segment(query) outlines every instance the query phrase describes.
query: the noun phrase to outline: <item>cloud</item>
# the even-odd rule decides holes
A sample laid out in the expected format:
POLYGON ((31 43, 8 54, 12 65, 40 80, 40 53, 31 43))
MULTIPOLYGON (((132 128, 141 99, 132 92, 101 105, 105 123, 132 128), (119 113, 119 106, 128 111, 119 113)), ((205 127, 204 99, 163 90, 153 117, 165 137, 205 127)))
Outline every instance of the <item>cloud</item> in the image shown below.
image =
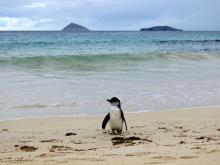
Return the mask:
POLYGON ((47 6, 46 3, 38 2, 34 2, 28 5, 24 5, 24 7, 29 8, 43 8, 47 6))
POLYGON ((22 17, 24 18, 12 17, 0 17, 0 30, 44 30, 45 26, 44 24, 53 22, 53 19, 41 18, 28 18, 22 17))
MULTIPOLYGON (((158 25, 168 25, 187 30, 220 30, 220 22, 218 19, 220 12, 219 8, 220 4, 220 0, 209 0, 211 1, 203 0, 154 0, 119 0, 115 1, 111 0, 11 0, 3 1, 0 1, 0 17, 16 18, 16 21, 20 22, 25 18, 30 26, 24 26, 29 29, 32 27, 34 29, 59 30, 71 22, 81 24, 93 30, 137 30, 143 27, 158 25), (40 22, 41 19, 52 19, 53 21, 40 22), (34 23, 39 22, 41 23, 34 23)), ((24 20, 23 22, 16 26, 18 29, 22 29, 25 22, 24 20)), ((7 27, 4 23, 0 23, 0 29, 7 27)))

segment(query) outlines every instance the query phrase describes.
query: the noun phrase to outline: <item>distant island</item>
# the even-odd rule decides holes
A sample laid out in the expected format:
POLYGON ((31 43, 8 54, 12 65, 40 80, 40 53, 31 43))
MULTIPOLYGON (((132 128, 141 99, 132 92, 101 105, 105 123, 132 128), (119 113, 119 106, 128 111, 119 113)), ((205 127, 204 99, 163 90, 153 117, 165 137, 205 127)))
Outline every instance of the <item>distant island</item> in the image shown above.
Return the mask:
MULTIPOLYGON (((69 24, 61 30, 64 32, 87 32, 91 31, 87 28, 81 25, 75 23, 71 23, 69 24)), ((154 27, 146 28, 141 28, 140 31, 183 31, 182 29, 178 29, 168 26, 152 26, 154 27)))
POLYGON ((155 26, 148 28, 143 28, 139 30, 141 31, 182 31, 184 30, 174 28, 169 26, 155 26))
POLYGON ((91 31, 87 28, 81 25, 79 25, 74 23, 70 23, 70 24, 63 28, 62 31, 65 32, 88 32, 91 31))

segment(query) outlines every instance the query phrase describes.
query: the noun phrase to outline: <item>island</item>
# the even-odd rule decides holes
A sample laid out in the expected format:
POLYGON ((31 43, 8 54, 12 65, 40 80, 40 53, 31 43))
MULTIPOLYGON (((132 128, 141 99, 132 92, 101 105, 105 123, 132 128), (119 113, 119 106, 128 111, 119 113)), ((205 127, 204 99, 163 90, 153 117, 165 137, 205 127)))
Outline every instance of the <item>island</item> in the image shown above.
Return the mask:
POLYGON ((87 28, 81 25, 73 23, 70 23, 70 24, 63 28, 62 31, 65 32, 88 32, 91 31, 87 28))
POLYGON ((182 29, 178 29, 168 26, 155 26, 148 28, 143 28, 139 30, 141 31, 184 31, 182 29))

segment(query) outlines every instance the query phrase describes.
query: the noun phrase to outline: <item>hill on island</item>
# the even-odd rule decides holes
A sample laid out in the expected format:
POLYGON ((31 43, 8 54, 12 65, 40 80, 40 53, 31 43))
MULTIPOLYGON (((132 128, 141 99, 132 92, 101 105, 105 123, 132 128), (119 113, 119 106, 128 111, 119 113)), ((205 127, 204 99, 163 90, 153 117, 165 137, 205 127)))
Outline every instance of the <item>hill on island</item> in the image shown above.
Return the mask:
POLYGON ((62 31, 65 32, 88 32, 91 31, 87 28, 81 25, 79 25, 74 23, 70 23, 70 24, 63 28, 62 31))
POLYGON ((155 26, 148 28, 143 28, 139 30, 141 31, 184 31, 182 29, 178 29, 168 26, 155 26))

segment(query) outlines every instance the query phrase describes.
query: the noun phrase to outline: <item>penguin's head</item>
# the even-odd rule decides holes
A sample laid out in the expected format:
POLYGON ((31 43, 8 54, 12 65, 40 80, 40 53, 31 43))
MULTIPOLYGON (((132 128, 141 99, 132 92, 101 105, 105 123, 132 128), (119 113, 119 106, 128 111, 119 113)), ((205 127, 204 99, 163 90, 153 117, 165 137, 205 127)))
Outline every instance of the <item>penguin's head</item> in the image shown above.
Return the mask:
POLYGON ((115 97, 110 98, 112 99, 107 99, 107 100, 112 106, 116 106, 121 107, 121 104, 119 99, 115 97))

